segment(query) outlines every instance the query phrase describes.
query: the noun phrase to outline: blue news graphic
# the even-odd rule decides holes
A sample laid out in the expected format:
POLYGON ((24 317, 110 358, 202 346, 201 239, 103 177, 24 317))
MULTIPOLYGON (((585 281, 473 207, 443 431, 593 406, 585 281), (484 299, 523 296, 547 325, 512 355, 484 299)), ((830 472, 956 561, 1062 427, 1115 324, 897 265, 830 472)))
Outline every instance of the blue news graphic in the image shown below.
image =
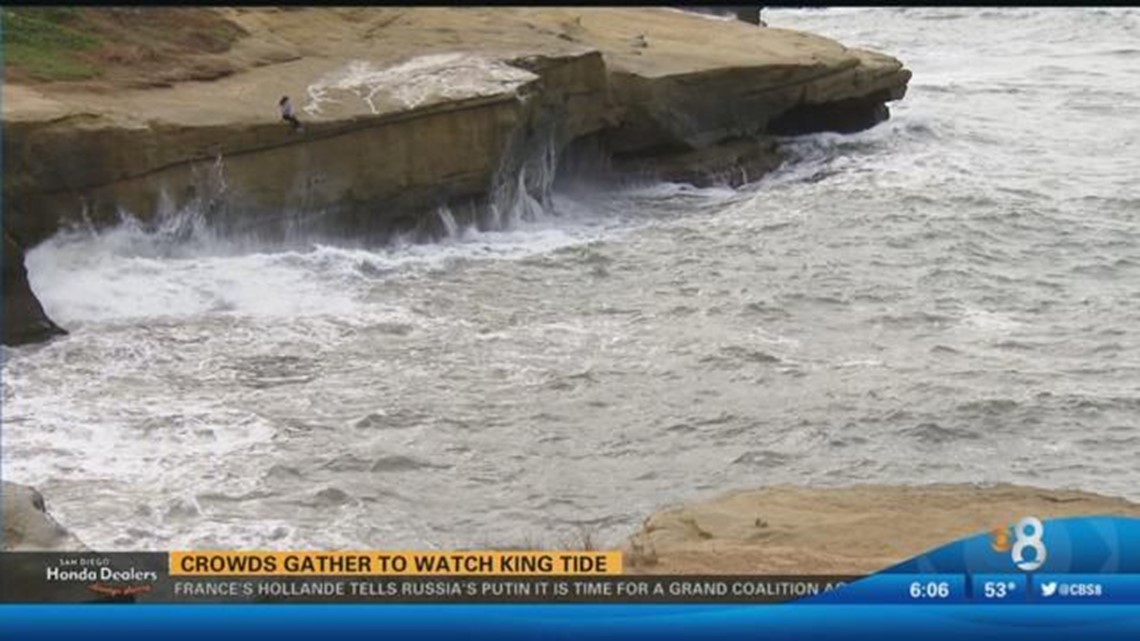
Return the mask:
POLYGON ((1140 574, 1036 574, 1032 577, 1030 594, 1032 601, 1053 604, 1140 604, 1140 574))
POLYGON ((1095 606, 1057 608, 1024 606, 835 605, 824 608, 793 605, 354 605, 231 605, 79 606, 0 606, 0 637, 7 641, 102 640, 125 641, 129 639, 188 641, 261 638, 281 641, 346 638, 376 640, 491 639, 498 641, 534 638, 600 641, 606 639, 699 639, 767 641, 810 639, 814 641, 849 639, 948 641, 991 639, 1005 641, 1089 638, 1103 640, 1140 638, 1140 607, 1095 606))
POLYGON ((967 602, 965 575, 903 574, 876 574, 812 598, 810 601, 817 603, 870 604, 931 603, 955 603, 959 604, 967 602))
POLYGON ((1027 516, 1010 525, 948 544, 843 587, 799 602, 803 604, 889 604, 893 603, 944 604, 1140 604, 1140 520, 1116 517, 1081 517, 1047 520, 1027 516))
POLYGON ((884 573, 1016 573, 1020 571, 1050 573, 1095 573, 1140 574, 1140 519, 1104 516, 1100 517, 1074 517, 1041 521, 1029 516, 1006 529, 1000 529, 951 543, 887 569, 884 573), (1038 528, 1020 526, 1035 524, 1038 528))

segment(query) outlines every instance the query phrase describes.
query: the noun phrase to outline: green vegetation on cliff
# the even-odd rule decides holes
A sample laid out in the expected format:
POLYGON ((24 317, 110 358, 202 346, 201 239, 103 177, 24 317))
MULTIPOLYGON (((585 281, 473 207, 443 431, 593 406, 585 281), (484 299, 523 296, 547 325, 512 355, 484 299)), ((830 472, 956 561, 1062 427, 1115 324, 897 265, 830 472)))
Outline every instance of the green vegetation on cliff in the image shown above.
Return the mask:
POLYGON ((102 39, 84 29, 82 17, 78 9, 57 7, 53 8, 9 8, 4 10, 2 26, 5 71, 22 73, 35 80, 44 81, 61 81, 90 79, 98 75, 98 69, 83 58, 83 54, 99 47, 102 43, 102 39))
POLYGON ((59 82, 93 80, 139 79, 154 71, 175 72, 193 56, 223 53, 245 33, 243 29, 227 20, 220 10, 196 8, 119 8, 30 7, 3 10, 4 57, 6 80, 18 82, 59 82))

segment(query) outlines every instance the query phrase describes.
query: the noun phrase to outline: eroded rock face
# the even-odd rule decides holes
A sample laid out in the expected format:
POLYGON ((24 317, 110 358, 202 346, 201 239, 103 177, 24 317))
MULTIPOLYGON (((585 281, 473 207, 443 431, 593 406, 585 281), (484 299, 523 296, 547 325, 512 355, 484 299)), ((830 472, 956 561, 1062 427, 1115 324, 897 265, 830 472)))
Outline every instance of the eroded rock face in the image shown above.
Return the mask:
POLYGON ((720 144, 700 149, 667 153, 657 156, 648 155, 615 159, 612 164, 616 175, 624 181, 652 183, 667 182, 686 183, 701 188, 717 185, 727 185, 735 188, 755 180, 778 167, 784 158, 773 141, 766 139, 753 139, 749 138, 720 144))
POLYGON ((911 75, 898 60, 872 52, 845 50, 829 60, 775 56, 752 65, 661 76, 634 71, 614 70, 611 76, 616 99, 627 109, 620 128, 611 135, 614 152, 627 155, 662 149, 686 150, 703 148, 727 140, 763 134, 785 135, 829 130, 847 132, 869 128, 884 118, 885 102, 903 98, 911 75), (790 113, 796 119, 790 124, 784 120, 790 113))
POLYGON ((812 104, 802 105, 792 109, 773 120, 769 126, 769 132, 775 135, 792 136, 821 132, 852 133, 864 130, 889 119, 890 113, 886 101, 876 96, 848 99, 816 105, 812 104))
POLYGON ((4 535, 2 549, 6 551, 77 551, 85 550, 86 546, 64 528, 47 512, 43 496, 35 488, 4 481, 0 490, 0 504, 2 502, 4 535))
MULTIPOLYGON (((114 225, 124 209, 143 220, 191 206, 206 212, 212 225, 222 234, 252 234, 271 241, 291 233, 308 238, 317 233, 380 237, 386 232, 413 229, 424 215, 443 205, 459 207, 487 196, 500 176, 515 177, 528 152, 550 144, 555 154, 570 139, 601 129, 613 117, 602 57, 598 52, 584 50, 568 55, 536 55, 471 67, 467 73, 488 75, 447 91, 409 95, 386 88, 391 79, 378 72, 343 81, 338 89, 321 89, 330 110, 317 116, 301 113, 306 131, 300 136, 275 121, 194 127, 157 122, 144 126, 124 126, 108 119, 73 118, 41 123, 15 123, 6 130, 5 153, 24 160, 18 173, 7 176, 10 223, 34 244, 50 236, 62 221, 20 215, 29 210, 61 213, 63 220, 75 220, 80 214, 95 225, 114 225), (504 66, 515 70, 509 82, 500 82, 504 66)), ((424 87, 438 87, 454 80, 445 64, 420 69, 444 75, 436 81, 418 76, 424 87)))
POLYGON ((19 241, 5 229, 3 235, 3 345, 16 346, 43 341, 66 332, 47 317, 42 306, 31 289, 24 263, 24 253, 19 241))

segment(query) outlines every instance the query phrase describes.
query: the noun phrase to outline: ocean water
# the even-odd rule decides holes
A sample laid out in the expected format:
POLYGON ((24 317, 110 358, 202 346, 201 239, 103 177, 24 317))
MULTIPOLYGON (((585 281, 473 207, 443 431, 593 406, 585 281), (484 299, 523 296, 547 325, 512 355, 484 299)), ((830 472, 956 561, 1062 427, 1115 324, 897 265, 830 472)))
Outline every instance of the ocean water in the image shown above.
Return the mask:
POLYGON ((769 25, 811 31, 898 56, 915 74, 889 122, 857 135, 820 134, 785 142, 794 160, 759 182, 734 190, 665 185, 557 195, 554 212, 494 234, 455 228, 451 238, 429 245, 261 247, 216 237, 202 221, 188 234, 145 230, 129 221, 110 231, 63 233, 28 254, 30 278, 49 313, 72 333, 61 341, 3 352, 3 477, 39 486, 57 517, 92 547, 107 549, 218 548, 435 548, 570 544, 585 533, 605 544, 618 543, 660 507, 772 483, 836 486, 858 483, 1014 482, 1140 497, 1140 125, 1140 11, 1133 9, 875 9, 765 10, 769 25))

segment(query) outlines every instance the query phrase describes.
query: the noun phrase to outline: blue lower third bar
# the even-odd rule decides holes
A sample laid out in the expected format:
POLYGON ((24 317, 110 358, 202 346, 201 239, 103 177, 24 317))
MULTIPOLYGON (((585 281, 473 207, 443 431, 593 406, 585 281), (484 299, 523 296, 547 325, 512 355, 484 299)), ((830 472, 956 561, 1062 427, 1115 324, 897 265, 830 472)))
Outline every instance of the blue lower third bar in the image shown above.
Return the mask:
POLYGON ((1140 574, 1042 574, 1032 576, 1030 583, 1030 600, 1035 603, 1062 604, 1140 604, 1140 574))
POLYGON ((798 603, 896 604, 903 603, 925 603, 930 604, 966 602, 965 575, 935 574, 895 574, 885 573, 864 578, 846 585, 840 588, 798 603))

